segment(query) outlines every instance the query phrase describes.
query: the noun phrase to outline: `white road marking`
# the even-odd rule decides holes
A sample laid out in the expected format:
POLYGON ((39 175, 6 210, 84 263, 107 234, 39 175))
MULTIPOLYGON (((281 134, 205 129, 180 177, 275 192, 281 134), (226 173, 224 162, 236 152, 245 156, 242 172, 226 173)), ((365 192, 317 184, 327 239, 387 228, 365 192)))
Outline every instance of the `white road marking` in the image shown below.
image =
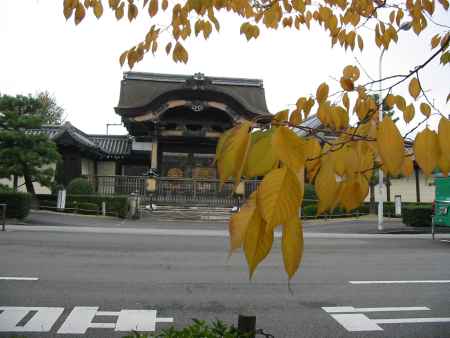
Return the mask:
POLYGON ((450 243, 450 240, 445 240, 443 239, 439 241, 444 242, 450 243))
POLYGON ((427 307, 389 307, 367 308, 356 308, 349 306, 341 306, 339 307, 322 307, 322 309, 329 313, 350 313, 373 312, 382 312, 403 311, 426 311, 431 310, 427 307))
POLYGON ((390 319, 379 319, 371 320, 374 322, 378 324, 385 324, 406 323, 429 323, 446 322, 450 322, 450 317, 438 317, 436 318, 410 318, 390 319))
POLYGON ((383 328, 378 325, 381 324, 392 324, 415 323, 435 323, 450 322, 450 317, 424 318, 425 317, 415 318, 371 319, 361 312, 366 312, 411 311, 426 311, 431 310, 427 307, 390 307, 368 308, 356 308, 349 306, 340 306, 338 307, 321 307, 325 311, 348 331, 352 332, 367 331, 383 331, 383 328))
POLYGON ((450 283, 450 280, 400 280, 394 281, 396 280, 393 280, 389 281, 349 281, 350 284, 418 284, 437 283, 450 283))
POLYGON ((59 334, 85 334, 88 328, 108 328, 115 329, 115 331, 127 331, 136 330, 145 332, 150 331, 156 331, 156 322, 167 323, 173 322, 173 318, 157 318, 157 310, 129 310, 125 309, 117 312, 111 311, 98 311, 98 307, 74 307, 74 308, 64 322, 57 332, 59 334), (117 316, 118 318, 116 323, 97 323, 93 322, 95 316, 117 316))
POLYGON ((0 280, 10 280, 27 281, 36 281, 40 279, 36 277, 0 277, 0 280))
POLYGON ((48 332, 63 312, 65 308, 59 307, 0 307, 0 328, 0 332, 48 332), (24 326, 16 326, 30 311, 37 311, 24 326))
POLYGON ((367 331, 383 331, 383 329, 363 314, 333 314, 332 317, 348 331, 352 332, 367 331))

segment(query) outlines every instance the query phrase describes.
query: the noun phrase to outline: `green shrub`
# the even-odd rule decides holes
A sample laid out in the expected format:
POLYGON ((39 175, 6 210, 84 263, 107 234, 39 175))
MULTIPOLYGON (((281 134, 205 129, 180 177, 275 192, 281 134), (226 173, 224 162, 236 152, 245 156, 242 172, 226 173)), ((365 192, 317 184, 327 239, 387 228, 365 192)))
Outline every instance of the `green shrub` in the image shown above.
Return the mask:
POLYGON ((66 201, 67 205, 74 205, 74 203, 88 203, 95 204, 99 210, 101 210, 102 202, 105 202, 107 212, 119 217, 124 218, 127 216, 129 207, 128 202, 127 196, 113 196, 91 195, 68 195, 66 201))
POLYGON ((71 181, 67 187, 67 194, 70 195, 88 195, 93 194, 94 190, 92 186, 87 179, 83 178, 76 178, 71 181))
POLYGON ((204 321, 193 319, 194 323, 193 324, 181 329, 177 329, 173 327, 163 330, 159 333, 155 334, 140 334, 137 330, 122 338, 201 338, 247 338, 253 335, 247 335, 239 334, 238 330, 233 326, 229 326, 220 321, 216 321, 209 325, 204 321))
POLYGON ((431 206, 427 205, 417 205, 415 206, 407 206, 402 209, 402 220, 405 225, 412 226, 431 226, 432 214, 432 210, 431 206))
POLYGON ((317 210, 317 205, 315 204, 311 204, 309 205, 305 205, 303 208, 302 212, 302 216, 307 217, 316 216, 317 210))
POLYGON ((0 193, 9 192, 13 192, 14 190, 10 187, 6 185, 2 184, 0 184, 0 193))
POLYGON ((67 208, 74 208, 77 213, 89 215, 95 215, 99 214, 99 210, 100 210, 99 206, 95 203, 85 202, 73 202, 73 204, 67 208))
POLYGON ((12 218, 23 219, 27 217, 29 213, 31 206, 32 198, 31 194, 27 193, 15 192, 2 192, 0 195, 0 203, 7 203, 7 210, 6 214, 7 218, 12 218))

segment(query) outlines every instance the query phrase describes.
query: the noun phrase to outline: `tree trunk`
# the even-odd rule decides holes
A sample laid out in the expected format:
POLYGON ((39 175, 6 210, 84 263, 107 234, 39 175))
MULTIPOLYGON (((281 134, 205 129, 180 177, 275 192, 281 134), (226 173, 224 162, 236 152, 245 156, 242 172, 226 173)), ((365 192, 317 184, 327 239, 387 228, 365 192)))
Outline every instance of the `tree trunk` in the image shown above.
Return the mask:
POLYGON ((31 195, 35 195, 35 192, 31 177, 27 172, 26 170, 24 173, 24 177, 26 188, 27 188, 27 192, 33 194, 31 195))
POLYGON ((375 185, 373 181, 374 180, 371 180, 370 185, 370 196, 369 213, 371 214, 375 214, 376 212, 375 195, 375 185))
POLYGON ((387 202, 391 202, 391 192, 390 188, 391 184, 390 176, 387 176, 386 179, 386 191, 387 197, 386 195, 387 201, 387 202))
POLYGON ((17 175, 13 175, 13 189, 16 193, 18 189, 18 177, 17 175))

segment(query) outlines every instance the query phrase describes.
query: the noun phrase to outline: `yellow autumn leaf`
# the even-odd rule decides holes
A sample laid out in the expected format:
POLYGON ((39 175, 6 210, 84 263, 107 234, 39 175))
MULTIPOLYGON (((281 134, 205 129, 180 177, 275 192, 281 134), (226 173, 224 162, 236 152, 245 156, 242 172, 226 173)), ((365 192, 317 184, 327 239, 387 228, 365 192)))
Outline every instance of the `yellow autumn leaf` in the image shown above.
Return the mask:
POLYGON ((398 109, 402 110, 401 111, 405 110, 406 106, 406 102, 405 100, 402 96, 398 95, 396 95, 394 99, 396 105, 398 109))
POLYGON ((305 164, 307 172, 308 177, 311 181, 315 176, 320 167, 320 159, 319 157, 321 153, 321 146, 319 141, 315 138, 311 138, 306 141, 305 148, 305 156, 306 160, 305 164))
MULTIPOLYGON (((303 108, 304 114, 304 118, 306 119, 308 117, 311 110, 315 103, 315 101, 311 98, 309 98, 306 102, 303 108)), ((450 98, 450 95, 449 96, 450 98)))
POLYGON ((441 153, 441 154, 438 161, 438 166, 440 170, 440 171, 444 177, 447 177, 450 171, 450 161, 448 158, 448 156, 446 156, 441 153))
POLYGON ((425 129, 417 134, 415 139, 413 149, 414 149, 415 159, 419 166, 426 176, 430 176, 437 165, 440 156, 438 136, 435 132, 426 127, 425 129))
POLYGON ((402 166, 401 173, 403 176, 408 177, 412 176, 414 172, 414 165, 411 156, 405 156, 402 166))
POLYGON ((409 123, 414 117, 415 113, 415 109, 413 104, 409 104, 405 109, 403 112, 404 121, 407 123, 409 123))
POLYGON ((358 80, 360 75, 360 72, 358 67, 350 65, 347 65, 343 70, 343 77, 346 78, 350 79, 353 82, 358 80))
POLYGON ((340 82, 342 88, 346 91, 352 91, 354 90, 354 86, 353 82, 349 78, 341 77, 340 82))
POLYGON ((150 4, 149 5, 148 10, 150 17, 154 17, 157 14, 158 10, 158 0, 150 0, 150 4))
POLYGON ((429 105, 428 104, 423 102, 423 103, 420 104, 420 110, 422 114, 428 118, 429 118, 431 113, 431 109, 429 105))
POLYGON ((316 100, 320 103, 324 102, 327 98, 329 93, 329 88, 327 84, 326 83, 322 83, 317 89, 316 94, 316 100))
POLYGON ((327 210, 331 208, 334 203, 338 190, 338 185, 336 181, 336 177, 333 168, 333 164, 329 161, 324 161, 315 179, 315 191, 319 200, 317 214, 320 214, 327 210))
POLYGON ((291 130, 287 127, 281 126, 276 129, 272 138, 272 148, 276 158, 280 160, 285 164, 292 170, 296 172, 301 168, 299 167, 304 167, 305 159, 305 148, 304 150, 305 143, 302 139, 291 130))
POLYGON ((217 161, 223 154, 224 146, 229 136, 230 137, 235 131, 235 129, 233 128, 225 131, 220 137, 217 143, 216 150, 215 161, 217 161))
POLYGON ((443 117, 441 117, 438 127, 438 137, 439 147, 441 151, 442 155, 447 157, 448 161, 450 161, 450 122, 447 118, 443 117))
POLYGON ((439 34, 436 34, 431 40, 431 49, 433 49, 437 47, 439 45, 441 38, 439 34))
POLYGON ((395 97, 393 95, 389 94, 385 97, 385 101, 384 101, 386 106, 388 110, 392 109, 395 103, 395 97))
POLYGON ((295 173, 287 167, 285 165, 284 167, 273 170, 265 176, 258 189, 257 198, 257 206, 264 220, 268 225, 268 231, 281 224, 285 224, 291 218, 298 214, 298 212, 302 198, 302 188, 303 182, 300 183, 295 173))
POLYGON ((340 203, 346 211, 350 211, 355 209, 361 205, 367 195, 369 191, 369 187, 368 182, 362 175, 358 175, 341 183, 342 187, 341 194, 340 203))
POLYGON ((416 100, 419 95, 421 90, 420 85, 420 84, 417 78, 413 78, 410 82, 408 87, 410 95, 416 100))
POLYGON ((250 196, 242 208, 230 218, 229 226, 230 242, 229 254, 238 249, 241 248, 248 228, 251 223, 261 223, 262 219, 257 209, 256 204, 256 190, 250 196))
POLYGON ((75 10, 75 24, 77 25, 84 19, 85 15, 85 9, 83 5, 79 2, 75 10))
POLYGON ((289 118, 289 123, 292 125, 299 125, 301 123, 302 119, 302 117, 300 111, 297 109, 295 109, 291 114, 289 118))
POLYGON ((364 43, 362 37, 359 35, 358 34, 357 40, 359 49, 361 50, 359 51, 362 51, 364 47, 364 43))
POLYGON ((252 177, 263 176, 273 169, 277 162, 277 161, 272 149, 272 139, 273 131, 267 131, 257 134, 252 134, 252 140, 257 137, 257 140, 251 144, 243 174, 246 177, 252 177))
POLYGON ((127 58, 128 51, 123 52, 120 56, 119 61, 121 66, 123 66, 124 63, 127 58))
POLYGON ((226 137, 224 144, 223 142, 221 153, 217 159, 217 163, 221 187, 230 176, 234 176, 236 187, 239 183, 242 172, 246 159, 250 143, 250 134, 251 122, 246 121, 233 128, 228 137, 226 137))
POLYGON ((245 255, 249 269, 249 278, 251 279, 255 270, 257 266, 268 254, 272 248, 274 236, 273 231, 268 229, 267 223, 260 217, 256 217, 249 223, 247 228, 243 245, 245 255))
POLYGON ((393 176, 397 176, 400 172, 403 161, 404 147, 404 141, 397 127, 389 116, 385 116, 380 124, 379 124, 377 132, 377 145, 379 154, 381 158, 382 162, 385 166, 388 172, 393 176))
POLYGON ((97 1, 94 6, 94 14, 97 18, 98 19, 102 16, 103 12, 103 7, 101 1, 97 1))
POLYGON ((303 254, 304 241, 303 240, 303 231, 301 222, 299 217, 295 216, 288 221, 283 227, 282 240, 282 248, 284 267, 289 279, 290 280, 294 275, 297 271, 300 265, 303 254))
POLYGON ((273 121, 279 122, 288 121, 289 110, 287 109, 279 112, 273 117, 273 121))

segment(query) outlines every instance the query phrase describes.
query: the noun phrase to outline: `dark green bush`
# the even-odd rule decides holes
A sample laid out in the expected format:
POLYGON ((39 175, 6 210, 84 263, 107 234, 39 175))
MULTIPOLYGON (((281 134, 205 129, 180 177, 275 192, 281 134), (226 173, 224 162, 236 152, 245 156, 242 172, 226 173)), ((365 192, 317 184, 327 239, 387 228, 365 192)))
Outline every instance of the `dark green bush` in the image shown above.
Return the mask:
POLYGON ((431 206, 427 205, 418 205, 414 206, 409 206, 402 208, 402 220, 405 225, 418 227, 421 226, 431 226, 432 214, 432 210, 431 206))
POLYGON ((71 181, 67 187, 67 194, 70 195, 88 195, 93 194, 94 190, 92 186, 87 179, 83 178, 76 178, 71 181))
POLYGON ((234 326, 229 326, 220 321, 216 321, 209 325, 204 321, 193 319, 194 323, 193 324, 181 329, 177 329, 173 327, 163 330, 159 333, 153 334, 141 334, 136 331, 122 338, 248 338, 254 335, 240 334, 234 326))
POLYGON ((105 202, 107 212, 119 217, 124 218, 127 216, 129 207, 128 202, 127 196, 113 196, 91 195, 67 195, 67 203, 71 204, 75 203, 90 203, 95 204, 98 208, 98 210, 102 210, 101 209, 102 202, 105 202))
POLYGON ((6 185, 2 184, 0 184, 0 193, 9 192, 13 192, 13 189, 6 185))
POLYGON ((71 207, 68 208, 74 208, 77 213, 89 215, 95 215, 99 214, 99 210, 100 210, 99 206, 95 203, 85 202, 73 202, 71 207))
POLYGON ((7 218, 12 218, 23 219, 27 217, 29 213, 31 206, 32 198, 31 194, 27 193, 15 192, 2 192, 0 195, 0 204, 7 203, 7 210, 6 214, 7 218))

